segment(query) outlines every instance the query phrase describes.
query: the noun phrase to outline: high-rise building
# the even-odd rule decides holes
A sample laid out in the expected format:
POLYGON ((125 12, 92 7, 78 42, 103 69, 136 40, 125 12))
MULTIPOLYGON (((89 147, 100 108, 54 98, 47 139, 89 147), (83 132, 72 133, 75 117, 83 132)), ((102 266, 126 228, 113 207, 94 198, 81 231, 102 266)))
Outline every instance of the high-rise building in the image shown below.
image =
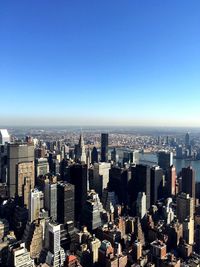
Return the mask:
MULTIPOLYGON (((13 144, 8 144, 8 181, 9 195, 10 197, 14 197, 17 195, 18 175, 18 164, 21 163, 33 162, 34 165, 34 145, 32 144, 25 144, 19 143, 15 143, 13 144)), ((34 176, 30 178, 34 180, 34 176)), ((24 177, 23 174, 22 177, 24 177)))
POLYGON ((7 145, 0 145, 0 181, 4 183, 7 183, 7 145))
POLYGON ((109 186, 108 184, 109 191, 114 191, 116 195, 118 198, 119 203, 122 204, 127 205, 128 203, 128 193, 127 195, 128 189, 128 183, 131 178, 131 173, 128 169, 117 167, 119 166, 114 166, 110 169, 109 174, 109 186))
POLYGON ((108 160, 108 133, 102 133, 101 136, 101 161, 103 162, 107 162, 108 160))
POLYGON ((44 206, 47 211, 48 211, 49 215, 52 219, 52 220, 56 221, 57 219, 57 184, 50 181, 48 180, 50 179, 46 179, 45 181, 44 194, 44 206))
MULTIPOLYGON (((151 253, 153 261, 157 262, 157 261, 161 259, 165 259, 167 251, 167 247, 165 243, 159 240, 158 240, 151 242, 151 253)), ((158 264, 157 266, 159 266, 158 264)))
POLYGON ((44 232, 43 234, 44 224, 44 219, 43 222, 40 220, 36 220, 32 222, 27 222, 26 228, 22 239, 25 244, 26 247, 30 253, 31 258, 36 259, 34 258, 39 258, 40 252, 42 251, 43 243, 43 238, 44 232))
POLYGON ((77 147, 77 153, 76 158, 79 162, 84 163, 86 163, 86 154, 84 142, 83 135, 81 134, 80 136, 79 143, 77 147))
POLYGON ((101 219, 103 212, 104 212, 102 203, 100 201, 98 194, 93 190, 92 190, 88 192, 88 197, 86 202, 83 208, 82 215, 82 224, 87 226, 87 228, 91 231, 92 231, 98 228, 102 223, 102 219, 101 219))
POLYGON ((98 152, 96 147, 93 147, 91 154, 91 162, 92 164, 97 163, 98 163, 99 159, 98 158, 98 152))
POLYGON ((101 198, 104 187, 105 188, 107 188, 108 183, 109 179, 109 171, 111 167, 111 164, 106 162, 102 162, 98 163, 94 163, 92 170, 90 170, 90 188, 95 190, 99 195, 101 198))
POLYGON ((156 201, 163 197, 164 180, 164 176, 163 171, 159 166, 156 166, 151 168, 151 203, 152 205, 156 203, 156 201))
POLYGON ((179 221, 179 222, 183 223, 184 220, 188 218, 193 218, 194 210, 194 199, 189 196, 190 195, 182 192, 181 194, 177 196, 177 217, 179 221))
POLYGON ((195 172, 191 166, 190 166, 186 168, 182 168, 182 191, 190 195, 190 197, 194 198, 195 200, 195 172))
POLYGON ((0 129, 0 145, 5 145, 6 143, 10 143, 10 136, 7 130, 8 129, 0 129))
POLYGON ((28 162, 22 162, 17 164, 17 179, 16 184, 17 190, 16 194, 18 197, 23 199, 23 202, 25 206, 28 206, 28 200, 31 189, 34 189, 35 183, 35 177, 34 166, 34 162, 32 161, 28 162))
POLYGON ((137 202, 137 217, 138 215, 140 219, 143 219, 146 214, 147 210, 146 209, 146 196, 144 192, 140 192, 138 193, 137 202))
POLYGON ((194 219, 192 218, 187 218, 183 223, 183 237, 187 244, 192 245, 194 245, 194 219))
POLYGON ((58 212, 57 221, 62 224, 66 224, 68 232, 72 232, 74 229, 74 203, 75 205, 74 198, 74 185, 68 183, 64 183, 60 182, 57 186, 57 210, 58 212))
POLYGON ((161 151, 159 152, 158 153, 158 165, 165 171, 169 169, 171 165, 172 166, 173 164, 173 153, 171 152, 165 151, 161 151))
POLYGON ((167 174, 167 190, 168 196, 175 196, 176 194, 176 179, 177 177, 176 172, 176 168, 173 166, 172 166, 168 169, 167 174))
POLYGON ((50 221, 46 223, 45 236, 45 247, 48 252, 47 253, 45 262, 51 267, 59 267, 64 266, 65 257, 65 253, 63 249, 60 245, 61 240, 60 225, 50 221))
POLYGON ((190 138, 189 133, 186 133, 185 138, 185 145, 187 148, 190 144, 190 138))
POLYGON ((69 166, 69 182, 74 185, 75 199, 75 220, 78 221, 79 221, 82 209, 86 201, 87 197, 87 165, 85 164, 73 164, 69 166))
POLYGON ((41 175, 45 175, 49 173, 49 164, 47 158, 38 158, 37 160, 36 158, 35 167, 35 173, 36 177, 40 176, 41 175))
POLYGON ((30 251, 29 253, 25 246, 25 243, 17 243, 16 245, 14 244, 11 248, 11 261, 9 266, 18 267, 25 267, 23 266, 29 267, 33 267, 35 266, 34 262, 30 257, 30 251))
POLYGON ((131 177, 130 186, 128 187, 130 198, 132 205, 136 204, 137 197, 139 192, 144 192, 146 195, 146 205, 147 211, 150 207, 150 196, 151 196, 150 192, 151 188, 150 183, 151 177, 150 168, 148 165, 144 165, 141 164, 131 167, 131 177))
POLYGON ((33 189, 35 190, 31 190, 29 196, 29 206, 28 204, 29 210, 29 221, 32 222, 40 217, 40 212, 41 210, 44 206, 44 196, 43 192, 38 190, 39 189, 33 189))

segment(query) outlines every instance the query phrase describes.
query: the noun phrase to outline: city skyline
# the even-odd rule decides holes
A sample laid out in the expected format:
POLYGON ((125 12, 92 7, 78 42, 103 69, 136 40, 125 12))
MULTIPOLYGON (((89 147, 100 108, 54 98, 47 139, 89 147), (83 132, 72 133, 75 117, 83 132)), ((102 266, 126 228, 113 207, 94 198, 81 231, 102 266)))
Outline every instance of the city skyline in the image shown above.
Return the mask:
POLYGON ((39 3, 32 1, 1 3, 0 30, 0 74, 0 92, 1 96, 0 113, 0 124, 8 126, 60 126, 65 125, 96 126, 156 126, 179 127, 200 127, 197 115, 200 111, 198 100, 200 96, 199 88, 200 82, 199 74, 200 66, 200 22, 199 13, 200 5, 199 1, 171 1, 163 2, 156 0, 150 2, 140 1, 106 1, 96 2, 87 0, 83 2, 61 1, 57 4, 53 1, 43 1, 39 3))

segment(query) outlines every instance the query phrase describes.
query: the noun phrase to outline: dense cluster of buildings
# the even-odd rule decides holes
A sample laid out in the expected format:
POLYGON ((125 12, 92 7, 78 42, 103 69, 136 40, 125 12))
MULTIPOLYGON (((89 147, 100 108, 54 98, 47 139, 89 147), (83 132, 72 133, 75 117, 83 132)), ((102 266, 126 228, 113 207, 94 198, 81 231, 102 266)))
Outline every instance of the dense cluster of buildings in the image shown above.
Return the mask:
MULTIPOLYGON (((114 147, 109 154, 109 138, 108 133, 101 133, 101 147, 86 146, 82 134, 74 147, 70 146, 66 140, 62 139, 49 142, 28 136, 21 140, 12 139, 6 129, 0 131, 0 266, 22 267, 37 266, 55 267, 62 266, 73 267, 77 266, 88 267, 96 266, 103 267, 129 267, 146 266, 165 267, 169 266, 180 267, 200 267, 200 218, 199 191, 196 186, 195 173, 191 166, 186 167, 177 175, 176 169, 173 165, 173 153, 169 151, 158 151, 158 165, 141 164, 137 150, 129 150, 124 152, 122 161, 120 161, 114 147)), ((189 135, 185 136, 185 147, 190 147, 189 135)))

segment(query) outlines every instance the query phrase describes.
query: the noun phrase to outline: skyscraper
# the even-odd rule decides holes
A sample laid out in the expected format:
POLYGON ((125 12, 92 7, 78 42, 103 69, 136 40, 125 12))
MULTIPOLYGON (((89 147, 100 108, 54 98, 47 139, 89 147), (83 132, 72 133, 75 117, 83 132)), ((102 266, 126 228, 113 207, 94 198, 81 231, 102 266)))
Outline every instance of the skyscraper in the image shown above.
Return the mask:
POLYGON ((85 164, 71 164, 69 168, 69 173, 70 179, 69 177, 69 182, 74 185, 75 197, 75 219, 77 222, 80 218, 81 212, 84 205, 86 201, 87 197, 87 165, 85 164))
POLYGON ((104 187, 105 188, 107 188, 108 183, 109 179, 109 171, 111 167, 111 164, 106 162, 101 162, 99 163, 94 163, 94 166, 92 170, 90 170, 90 188, 95 190, 99 195, 101 198, 104 187), (92 172, 92 177, 91 175, 92 172))
POLYGON ((97 163, 98 163, 98 152, 96 147, 93 147, 91 154, 91 162, 92 164, 97 163))
POLYGON ((29 212, 29 221, 32 222, 37 219, 39 218, 40 214, 40 210, 43 208, 44 204, 44 196, 43 192, 38 190, 39 189, 34 189, 36 190, 31 190, 29 197, 29 204, 28 208, 29 212))
POLYGON ((17 164, 17 174, 16 178, 17 178, 16 184, 16 188, 17 190, 16 194, 19 198, 23 198, 23 204, 26 206, 28 206, 28 202, 29 194, 31 189, 34 189, 35 183, 35 177, 34 166, 34 162, 32 161, 28 162, 22 162, 17 164))
POLYGON ((81 134, 80 136, 79 143, 77 147, 77 159, 79 162, 86 163, 86 154, 84 142, 83 135, 81 134))
POLYGON ((5 143, 9 143, 10 141, 10 136, 7 130, 8 129, 0 129, 0 145, 5 145, 5 143))
POLYGON ((130 197, 132 204, 136 203, 137 197, 139 192, 144 192, 146 195, 146 208, 149 209, 150 207, 150 189, 151 191, 150 184, 151 175, 150 172, 150 168, 148 165, 144 165, 141 164, 131 167, 131 179, 129 189, 128 187, 129 191, 130 197))
POLYGON ((45 209, 49 212, 49 216, 55 221, 57 220, 57 184, 55 183, 50 182, 49 179, 47 179, 45 180, 44 195, 44 205, 45 209))
POLYGON ((57 267, 64 266, 65 257, 65 253, 63 249, 60 245, 61 239, 60 225, 50 221, 46 223, 45 240, 45 247, 48 252, 47 253, 45 262, 51 267, 57 267))
POLYGON ((167 186, 168 196, 175 196, 176 194, 176 176, 177 178, 176 172, 176 168, 173 166, 171 166, 168 171, 167 174, 167 186))
POLYGON ((187 218, 193 218, 194 208, 194 199, 189 196, 190 195, 182 192, 177 198, 177 208, 176 213, 177 211, 177 217, 180 223, 184 223, 182 222, 187 218))
POLYGON ((102 223, 101 217, 103 212, 103 206, 101 202, 100 201, 98 194, 93 190, 92 190, 88 192, 88 197, 86 202, 83 208, 82 215, 82 224, 86 225, 89 230, 92 231, 98 228, 102 223))
POLYGON ((101 161, 103 162, 107 162, 108 160, 108 133, 102 133, 101 136, 101 161))
POLYGON ((173 164, 173 153, 171 152, 165 151, 161 151, 159 152, 158 153, 158 165, 165 171, 169 169, 171 165, 172 166, 173 164))
POLYGON ((156 201, 163 197, 163 190, 164 186, 163 175, 163 170, 158 166, 156 166, 151 168, 151 203, 152 205, 156 203, 156 201))
MULTIPOLYGON (((8 180, 9 196, 11 197, 15 197, 17 194, 18 174, 17 169, 18 171, 18 164, 21 163, 33 162, 34 165, 34 146, 33 144, 29 144, 23 143, 25 144, 20 143, 16 143, 14 144, 8 144, 8 180)), ((34 180, 35 177, 34 176, 30 178, 34 180)))
POLYGON ((140 219, 143 219, 147 211, 146 208, 146 196, 144 192, 140 192, 138 193, 137 202, 137 217, 138 215, 140 219))
POLYGON ((74 185, 67 183, 60 182, 57 186, 57 210, 58 212, 57 221, 62 224, 66 224, 68 232, 70 232, 74 230, 74 185))
POLYGON ((186 168, 182 168, 182 191, 190 195, 190 197, 192 197, 195 201, 195 173, 191 166, 190 166, 186 168))
POLYGON ((185 145, 187 148, 190 144, 190 138, 189 133, 186 133, 185 138, 185 145))

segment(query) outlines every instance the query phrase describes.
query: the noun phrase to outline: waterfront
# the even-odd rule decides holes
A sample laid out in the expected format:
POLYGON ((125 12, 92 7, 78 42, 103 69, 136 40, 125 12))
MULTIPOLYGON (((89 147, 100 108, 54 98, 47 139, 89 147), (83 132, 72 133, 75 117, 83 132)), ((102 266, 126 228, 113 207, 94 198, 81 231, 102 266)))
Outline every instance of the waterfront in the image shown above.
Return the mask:
MULTIPOLYGON (((181 159, 174 159, 173 161, 174 165, 176 168, 177 173, 180 172, 183 167, 193 166, 192 167, 194 168, 196 175, 196 181, 200 181, 200 161, 192 161, 181 159)), ((146 161, 148 164, 148 162, 152 164, 155 163, 156 165, 158 161, 157 156, 156 154, 140 154, 140 162, 143 163, 146 161)))

